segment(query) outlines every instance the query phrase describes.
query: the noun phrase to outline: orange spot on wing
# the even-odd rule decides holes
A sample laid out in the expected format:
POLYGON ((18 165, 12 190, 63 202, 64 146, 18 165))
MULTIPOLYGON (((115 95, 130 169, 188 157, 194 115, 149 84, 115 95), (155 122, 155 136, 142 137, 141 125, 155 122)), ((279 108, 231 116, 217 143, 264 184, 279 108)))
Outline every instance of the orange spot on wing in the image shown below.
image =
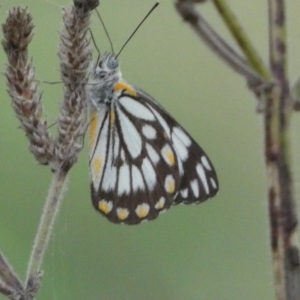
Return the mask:
POLYGON ((147 216, 149 212, 149 205, 147 204, 142 204, 138 206, 136 210, 136 213, 139 218, 143 218, 147 216))
POLYGON ((112 205, 111 201, 105 201, 104 199, 100 201, 98 205, 99 210, 103 212, 103 213, 107 215, 112 209, 112 205))
POLYGON ((93 165, 92 165, 94 173, 97 174, 99 174, 101 170, 103 161, 102 159, 98 157, 99 158, 97 158, 93 161, 93 165))
POLYGON ((172 151, 168 151, 167 156, 171 166, 173 166, 175 162, 175 158, 174 155, 172 151))
POLYGON ((123 208, 118 208, 117 211, 117 215, 119 219, 119 220, 123 221, 124 220, 128 217, 129 213, 129 211, 127 209, 123 208))
POLYGON ((94 144, 96 136, 96 131, 98 123, 97 116, 97 112, 93 112, 91 115, 91 121, 89 129, 89 139, 90 149, 94 144))
POLYGON ((126 92, 127 93, 133 96, 137 96, 137 94, 135 90, 131 87, 125 83, 121 82, 118 82, 114 87, 114 91, 119 92, 117 91, 125 90, 126 92))
POLYGON ((159 201, 155 204, 155 208, 160 210, 161 209, 164 207, 165 203, 165 198, 163 197, 161 197, 159 201))
POLYGON ((113 125, 115 121, 115 113, 113 109, 111 109, 110 112, 110 124, 113 125))
POLYGON ((167 192, 171 194, 172 193, 175 191, 175 183, 173 182, 168 182, 167 188, 167 192))

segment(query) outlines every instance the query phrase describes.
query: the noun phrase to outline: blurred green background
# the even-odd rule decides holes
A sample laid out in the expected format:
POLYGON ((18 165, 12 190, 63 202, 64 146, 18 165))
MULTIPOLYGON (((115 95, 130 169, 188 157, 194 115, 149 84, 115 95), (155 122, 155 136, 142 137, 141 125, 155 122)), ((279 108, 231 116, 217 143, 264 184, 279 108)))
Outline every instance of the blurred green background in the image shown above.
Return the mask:
MULTIPOLYGON (((214 300, 233 300, 274 299, 273 282, 269 245, 266 191, 266 178, 263 151, 262 116, 255 113, 256 101, 247 88, 245 82, 218 60, 181 20, 175 11, 172 0, 162 0, 160 5, 138 32, 120 56, 122 71, 126 80, 139 86, 152 95, 184 126, 206 151, 214 163, 219 176, 220 192, 215 198, 199 206, 175 207, 155 221, 132 227, 111 224, 91 206, 87 150, 83 151, 78 162, 72 170, 67 191, 54 230, 43 267, 45 274, 37 299, 66 300, 98 299, 111 300, 197 299, 214 300)), ((28 143, 15 118, 6 92, 5 81, 2 77, 1 83, 0 136, 0 248, 13 265, 16 271, 24 277, 32 244, 52 175, 48 167, 38 166, 28 151, 28 143)), ((36 78, 40 80, 59 81, 57 52, 59 40, 58 32, 61 27, 61 8, 70 5, 70 1, 62 0, 2 0, 0 9, 1 23, 5 21, 7 10, 17 5, 28 6, 34 20, 36 34, 29 50, 36 68, 36 78)), ((153 4, 155 0, 102 0, 100 9, 116 49, 120 48, 153 4)), ((250 1, 232 0, 228 2, 234 10, 266 62, 268 58, 267 1, 255 0, 250 1)), ((293 83, 300 73, 300 25, 299 20, 300 2, 288 1, 289 45, 289 75, 293 83)), ((62 86, 42 84, 43 102, 49 125, 55 121, 62 96, 62 86)), ((292 124, 294 169, 297 195, 299 191, 299 135, 299 116, 295 113, 292 124)), ((99 47, 103 52, 110 49, 99 20, 93 15, 93 31, 99 47)), ((200 7, 205 15, 226 37, 231 38, 211 6, 207 4, 200 7)), ((4 71, 6 58, 0 51, 1 70, 4 71)), ((54 126, 51 130, 56 134, 54 126)))

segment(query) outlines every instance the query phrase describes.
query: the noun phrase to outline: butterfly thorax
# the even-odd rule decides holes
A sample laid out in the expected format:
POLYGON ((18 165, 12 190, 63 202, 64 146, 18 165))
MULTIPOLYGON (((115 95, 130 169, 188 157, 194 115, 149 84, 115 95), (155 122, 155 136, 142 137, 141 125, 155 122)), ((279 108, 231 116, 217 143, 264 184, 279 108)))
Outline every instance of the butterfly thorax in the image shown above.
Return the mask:
POLYGON ((114 87, 116 83, 120 81, 122 76, 119 67, 119 62, 115 55, 109 53, 103 55, 100 59, 98 65, 94 66, 91 75, 90 100, 97 110, 99 105, 100 104, 109 104, 112 100, 114 87))

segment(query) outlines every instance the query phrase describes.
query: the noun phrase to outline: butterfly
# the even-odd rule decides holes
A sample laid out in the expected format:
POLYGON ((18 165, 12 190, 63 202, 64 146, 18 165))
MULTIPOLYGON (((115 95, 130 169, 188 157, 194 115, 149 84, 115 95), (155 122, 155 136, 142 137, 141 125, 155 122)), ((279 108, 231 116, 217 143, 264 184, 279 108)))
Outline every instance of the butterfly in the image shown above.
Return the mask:
POLYGON ((216 195, 218 188, 218 181, 216 172, 210 160, 203 150, 195 141, 156 100, 139 88, 126 82, 122 77, 117 57, 113 54, 107 53, 102 56, 92 72, 89 94, 91 109, 89 136, 89 144, 90 150, 89 161, 91 177, 91 196, 94 207, 110 221, 116 223, 135 224, 154 219, 167 210, 171 205, 200 203, 216 195))

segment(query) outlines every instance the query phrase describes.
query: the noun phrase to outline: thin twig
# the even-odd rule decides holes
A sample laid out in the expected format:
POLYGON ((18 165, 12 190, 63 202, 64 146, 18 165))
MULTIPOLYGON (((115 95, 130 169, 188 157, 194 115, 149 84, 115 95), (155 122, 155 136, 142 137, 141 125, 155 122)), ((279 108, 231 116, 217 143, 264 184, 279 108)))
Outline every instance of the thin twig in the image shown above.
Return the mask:
POLYGON ((214 0, 212 1, 224 22, 242 51, 247 59, 247 60, 254 70, 264 78, 266 79, 270 79, 271 75, 268 69, 264 64, 259 54, 256 50, 243 28, 225 0, 214 0))
POLYGON ((243 57, 236 52, 225 40, 221 38, 215 30, 210 26, 202 15, 198 11, 194 2, 185 0, 177 0, 176 4, 176 8, 178 12, 186 22, 190 24, 192 28, 199 37, 227 64, 235 71, 241 75, 246 78, 246 80, 259 85, 265 82, 263 78, 255 71, 253 70, 243 57))
POLYGON ((294 103, 294 108, 296 111, 300 111, 300 77, 299 77, 292 86, 291 91, 292 96, 294 103))
POLYGON ((267 108, 265 112, 265 136, 266 158, 269 188, 269 209, 271 232, 271 241, 276 294, 278 300, 300 300, 300 266, 299 247, 297 239, 298 233, 297 227, 298 221, 294 191, 290 150, 291 146, 290 137, 290 122, 293 103, 290 93, 287 75, 287 53, 285 9, 284 0, 269 0, 269 19, 270 51, 270 65, 276 84, 267 96, 267 108))
POLYGON ((30 298, 28 299, 33 299, 33 297, 39 289, 39 282, 42 275, 40 269, 52 230, 55 217, 59 209, 67 181, 67 174, 61 171, 57 171, 54 175, 52 183, 49 192, 49 194, 44 207, 43 214, 37 233, 28 267, 26 283, 26 290, 30 298))
POLYGON ((19 295, 16 294, 14 289, 10 287, 5 284, 0 280, 0 293, 7 297, 8 298, 12 300, 17 300, 19 296, 19 295))
POLYGON ((21 282, 17 276, 13 271, 13 269, 4 257, 2 253, 0 253, 0 277, 2 282, 7 286, 11 288, 15 291, 22 291, 23 289, 22 283, 21 282))

